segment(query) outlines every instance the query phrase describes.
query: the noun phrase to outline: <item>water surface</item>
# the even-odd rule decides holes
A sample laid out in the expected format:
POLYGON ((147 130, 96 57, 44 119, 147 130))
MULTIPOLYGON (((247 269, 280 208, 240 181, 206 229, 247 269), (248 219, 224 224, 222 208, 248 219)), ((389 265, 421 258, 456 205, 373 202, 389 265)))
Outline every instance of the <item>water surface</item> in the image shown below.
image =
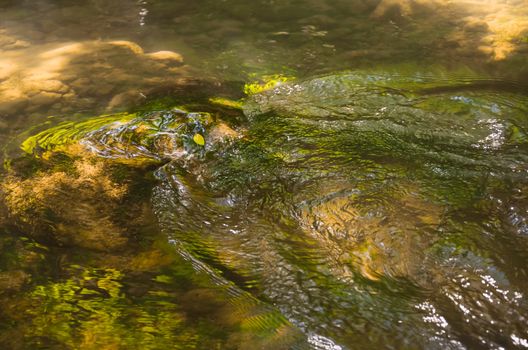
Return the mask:
POLYGON ((7 349, 381 349, 426 349, 527 348, 528 179, 527 95, 528 7, 524 1, 367 0, 342 1, 126 1, 7 1, 0 2, 0 146, 4 163, 0 193, 0 344, 7 349), (191 140, 195 133, 205 134, 205 149, 191 140), (230 135, 224 142, 212 141, 217 133, 230 135))

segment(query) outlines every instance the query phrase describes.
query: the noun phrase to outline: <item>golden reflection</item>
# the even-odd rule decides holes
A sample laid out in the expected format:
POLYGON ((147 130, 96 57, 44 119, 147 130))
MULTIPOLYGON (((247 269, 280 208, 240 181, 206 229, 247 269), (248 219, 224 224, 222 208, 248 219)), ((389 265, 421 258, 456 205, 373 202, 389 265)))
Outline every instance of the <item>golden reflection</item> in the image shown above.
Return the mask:
POLYGON ((10 76, 17 70, 17 66, 15 62, 12 60, 4 59, 0 59, 0 81, 6 79, 10 76))
POLYGON ((477 50, 486 55, 492 60, 504 60, 515 51, 524 40, 528 32, 528 6, 526 2, 522 1, 492 0, 463 0, 454 2, 449 0, 381 0, 372 12, 371 17, 377 19, 383 18, 400 19, 409 18, 413 20, 426 20, 424 26, 433 29, 443 30, 444 27, 449 26, 450 32, 446 39, 459 45, 461 51, 469 48, 477 50), (425 12, 426 16, 420 17, 425 12))
MULTIPOLYGON (((127 185, 117 183, 109 173, 109 165, 101 161, 91 158, 86 154, 86 158, 76 160, 72 159, 58 165, 60 169, 51 169, 51 171, 40 171, 32 177, 24 179, 13 174, 6 177, 0 185, 0 189, 5 193, 5 201, 12 220, 26 230, 30 234, 37 236, 51 235, 60 244, 72 245, 98 250, 110 250, 122 248, 128 242, 127 233, 113 218, 114 213, 119 210, 120 204, 124 201, 129 190, 127 185)), ((54 160, 47 162, 49 166, 54 164, 54 160)))
POLYGON ((425 234, 428 227, 437 227, 440 223, 443 210, 442 206, 427 200, 416 186, 404 181, 398 184, 395 193, 388 192, 384 195, 391 199, 380 203, 365 204, 355 194, 347 194, 346 183, 327 181, 317 187, 316 193, 331 193, 325 197, 316 198, 311 201, 305 201, 298 212, 301 225, 318 242, 328 255, 329 262, 336 273, 343 278, 350 277, 355 270, 366 278, 377 281, 383 276, 393 277, 416 276, 422 265, 422 252, 429 247, 431 243, 425 234))
POLYGON ((101 110, 105 108, 111 110, 129 107, 141 101, 152 90, 164 86, 178 86, 184 83, 189 75, 181 55, 171 51, 160 51, 146 54, 138 44, 128 41, 84 41, 53 44, 34 45, 12 50, 8 50, 0 46, 0 113, 7 115, 16 113, 18 117, 41 111, 43 115, 71 113, 82 109, 101 110))

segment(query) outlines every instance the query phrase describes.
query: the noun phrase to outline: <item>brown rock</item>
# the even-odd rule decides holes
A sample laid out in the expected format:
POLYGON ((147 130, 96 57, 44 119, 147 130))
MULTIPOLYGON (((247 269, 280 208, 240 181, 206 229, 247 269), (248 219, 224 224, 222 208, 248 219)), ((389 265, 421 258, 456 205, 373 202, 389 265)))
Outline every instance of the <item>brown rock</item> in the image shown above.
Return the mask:
POLYGON ((28 96, 33 96, 38 94, 42 92, 46 92, 58 94, 62 95, 70 90, 69 87, 58 80, 53 79, 51 80, 38 80, 28 81, 25 85, 25 90, 28 96))
POLYGON ((10 44, 4 46, 4 49, 17 49, 26 48, 30 46, 30 43, 26 41, 22 40, 16 40, 16 41, 10 44))
POLYGON ((8 127, 8 125, 7 121, 6 121, 2 119, 0 119, 0 130, 5 129, 9 128, 8 127))
POLYGON ((21 270, 16 270, 14 271, 8 271, 0 273, 0 292, 5 291, 16 291, 20 289, 23 285, 29 281, 30 275, 21 270))
POLYGON ((220 142, 225 140, 232 139, 236 138, 240 136, 238 132, 229 127, 227 124, 223 123, 219 123, 213 127, 210 132, 208 136, 208 141, 214 143, 220 142))
POLYGON ((145 56, 147 56, 152 59, 157 60, 164 61, 168 61, 178 63, 183 63, 183 57, 179 54, 175 52, 169 51, 157 51, 159 52, 150 53, 145 56))
POLYGON ((1 101, 0 102, 0 114, 5 114, 9 115, 11 114, 18 113, 25 108, 28 104, 28 99, 25 95, 20 98, 9 99, 1 101))
POLYGON ((60 99, 62 95, 58 93, 42 91, 36 95, 31 98, 30 103, 31 105, 40 106, 47 106, 52 104, 56 102, 60 99))
POLYGON ((140 55, 144 53, 143 49, 138 45, 132 42, 128 41, 114 41, 110 42, 110 44, 115 46, 125 48, 138 55, 140 55))
POLYGON ((120 93, 116 95, 111 99, 106 108, 108 111, 113 110, 121 108, 131 107, 141 102, 145 97, 138 91, 125 91, 127 92, 120 93))

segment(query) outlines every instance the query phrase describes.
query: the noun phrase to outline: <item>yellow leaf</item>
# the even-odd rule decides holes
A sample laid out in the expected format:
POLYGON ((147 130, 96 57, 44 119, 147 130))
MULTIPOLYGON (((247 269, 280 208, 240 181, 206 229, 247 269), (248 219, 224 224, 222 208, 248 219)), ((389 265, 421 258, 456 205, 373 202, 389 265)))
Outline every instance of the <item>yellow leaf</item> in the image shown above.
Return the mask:
POLYGON ((205 141, 204 137, 200 134, 195 134, 193 137, 193 141, 197 144, 203 146, 205 145, 205 141))

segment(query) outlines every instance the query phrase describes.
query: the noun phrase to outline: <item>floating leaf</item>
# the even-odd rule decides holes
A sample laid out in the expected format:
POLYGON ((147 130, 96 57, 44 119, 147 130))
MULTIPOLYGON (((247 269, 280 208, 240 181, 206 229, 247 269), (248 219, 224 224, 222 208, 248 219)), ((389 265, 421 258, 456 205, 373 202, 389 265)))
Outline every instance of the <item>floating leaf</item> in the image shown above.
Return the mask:
POLYGON ((203 146, 205 145, 205 141, 204 137, 200 134, 199 135, 198 133, 193 136, 193 141, 197 144, 203 146))

